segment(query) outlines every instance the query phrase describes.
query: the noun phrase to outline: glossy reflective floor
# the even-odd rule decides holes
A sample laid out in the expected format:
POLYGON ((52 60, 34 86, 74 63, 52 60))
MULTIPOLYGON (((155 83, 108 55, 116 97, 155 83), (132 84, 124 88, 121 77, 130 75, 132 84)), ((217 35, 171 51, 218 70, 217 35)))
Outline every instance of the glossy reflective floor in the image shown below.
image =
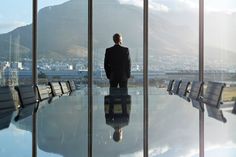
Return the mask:
MULTIPOLYGON (((198 112, 191 104, 176 96, 169 96, 164 89, 150 87, 149 104, 149 156, 154 157, 197 157, 199 149, 198 144, 199 133, 198 122, 198 112)), ((87 90, 82 89, 77 91, 71 96, 64 96, 58 99, 53 100, 50 104, 44 102, 39 109, 37 117, 38 139, 38 157, 57 157, 61 156, 66 157, 87 157, 87 131, 88 115, 87 90)), ((102 88, 96 87, 94 91, 93 118, 93 156, 98 157, 143 157, 143 101, 142 88, 129 88, 129 94, 131 99, 127 106, 126 110, 128 114, 124 115, 120 115, 110 120, 108 115, 109 111, 104 104, 105 97, 110 91, 106 88, 102 88), (123 135, 119 142, 115 142, 113 138, 114 128, 118 127, 122 128, 123 135)), ((220 123, 206 116, 205 130, 206 146, 205 152, 207 157, 231 157, 235 156, 236 150, 236 135, 234 132, 236 118, 230 114, 225 115, 231 120, 225 124, 220 123)), ((9 157, 30 157, 32 147, 31 120, 32 116, 16 123, 12 121, 9 128, 0 131, 0 156, 9 157)), ((119 106, 115 106, 117 113, 120 113, 122 109, 119 106)))

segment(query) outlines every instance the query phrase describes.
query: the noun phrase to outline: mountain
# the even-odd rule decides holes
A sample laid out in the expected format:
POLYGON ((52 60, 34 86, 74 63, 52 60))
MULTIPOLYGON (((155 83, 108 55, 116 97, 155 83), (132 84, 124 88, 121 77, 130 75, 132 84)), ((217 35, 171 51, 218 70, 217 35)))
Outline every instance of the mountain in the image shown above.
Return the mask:
MULTIPOLYGON (((38 14, 38 51, 39 57, 47 57, 62 58, 66 56, 69 57, 87 57, 87 16, 87 0, 71 0, 62 4, 48 7, 41 9, 38 14)), ((95 60, 103 60, 105 48, 113 45, 112 36, 115 32, 119 32, 123 35, 124 45, 128 46, 131 50, 131 56, 137 61, 142 62, 143 44, 143 13, 141 8, 135 6, 122 4, 117 1, 103 0, 94 1, 93 10, 93 33, 94 55, 95 60)), ((149 60, 155 61, 155 57, 175 54, 177 55, 198 56, 198 15, 193 13, 189 14, 181 12, 177 13, 165 13, 150 11, 149 18, 149 45, 150 55, 154 57, 149 60)), ((20 27, 8 33, 0 35, 0 52, 2 57, 5 57, 9 56, 10 48, 13 56, 31 56, 31 43, 32 25, 25 25, 27 26, 20 27)), ((227 53, 229 59, 235 58, 233 42, 236 40, 229 41, 225 49, 221 49, 217 48, 215 33, 213 37, 206 36, 206 47, 209 57, 218 56, 223 53, 227 53)), ((207 32, 212 32, 211 28, 217 32, 221 25, 211 26, 217 22, 215 16, 223 18, 225 16, 213 15, 209 17, 210 21, 206 26, 207 32)), ((233 30, 236 22, 231 18, 226 18, 233 21, 233 25, 229 27, 233 30)), ((224 38, 227 42, 227 36, 229 39, 229 33, 225 35, 223 31, 222 33, 224 38)))
MULTIPOLYGON (((38 18, 38 48, 39 56, 59 56, 63 57, 66 53, 71 57, 80 56, 85 53, 86 55, 87 39, 87 2, 84 0, 72 0, 62 4, 44 8, 39 11, 38 18)), ((101 0, 101 1, 94 1, 94 49, 96 50, 103 49, 112 45, 112 35, 116 32, 121 32, 124 38, 124 44, 139 51, 142 51, 143 23, 142 9, 129 5, 123 5, 116 1, 101 0)), ((191 31, 187 28, 183 30, 180 26, 176 26, 170 23, 158 16, 151 14, 150 19, 150 43, 151 49, 161 53, 171 53, 172 48, 176 52, 181 53, 192 50, 192 47, 185 42, 191 43, 191 31), (178 40, 178 34, 182 34, 183 40, 178 40)), ((8 33, 0 35, 0 50, 1 54, 8 56, 9 52, 9 43, 11 37, 12 47, 15 47, 15 44, 20 44, 20 55, 31 55, 31 29, 32 25, 28 25, 26 26, 20 27, 8 33)))

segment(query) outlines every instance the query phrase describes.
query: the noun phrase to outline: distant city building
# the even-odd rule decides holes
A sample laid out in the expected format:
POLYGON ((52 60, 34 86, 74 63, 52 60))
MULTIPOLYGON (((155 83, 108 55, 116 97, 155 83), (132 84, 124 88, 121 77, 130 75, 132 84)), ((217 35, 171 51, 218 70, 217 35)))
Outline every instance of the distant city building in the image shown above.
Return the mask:
POLYGON ((9 67, 7 67, 3 70, 3 74, 4 78, 2 84, 5 85, 14 86, 18 85, 19 80, 18 73, 18 69, 13 69, 9 67))
POLYGON ((22 62, 15 62, 11 63, 11 66, 10 67, 14 69, 18 69, 23 70, 23 66, 22 62))
POLYGON ((69 70, 73 70, 73 65, 69 65, 69 69, 68 67, 69 70))

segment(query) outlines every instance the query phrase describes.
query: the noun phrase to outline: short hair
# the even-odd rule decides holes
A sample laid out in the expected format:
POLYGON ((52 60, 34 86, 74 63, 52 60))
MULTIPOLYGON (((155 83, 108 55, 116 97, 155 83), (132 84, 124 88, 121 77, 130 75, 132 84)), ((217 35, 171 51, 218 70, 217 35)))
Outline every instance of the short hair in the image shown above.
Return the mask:
POLYGON ((121 132, 117 131, 114 131, 113 136, 113 140, 116 142, 120 142, 122 138, 121 132))
POLYGON ((116 142, 120 142, 122 140, 123 136, 122 133, 123 135, 122 130, 118 129, 117 131, 116 128, 113 134, 113 140, 116 142))
POLYGON ((121 37, 123 37, 118 33, 117 33, 113 35, 113 40, 115 43, 119 43, 121 41, 121 37))

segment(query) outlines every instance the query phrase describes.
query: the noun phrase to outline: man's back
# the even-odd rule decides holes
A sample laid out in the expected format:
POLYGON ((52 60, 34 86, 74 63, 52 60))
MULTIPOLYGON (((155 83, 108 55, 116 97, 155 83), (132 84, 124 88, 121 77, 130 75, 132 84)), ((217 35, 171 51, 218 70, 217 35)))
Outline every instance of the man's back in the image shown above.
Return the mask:
POLYGON ((106 49, 106 51, 104 65, 106 71, 107 77, 111 80, 119 80, 117 81, 123 80, 127 80, 130 76, 130 59, 129 52, 128 48, 120 46, 121 45, 113 45, 115 46, 106 49))

